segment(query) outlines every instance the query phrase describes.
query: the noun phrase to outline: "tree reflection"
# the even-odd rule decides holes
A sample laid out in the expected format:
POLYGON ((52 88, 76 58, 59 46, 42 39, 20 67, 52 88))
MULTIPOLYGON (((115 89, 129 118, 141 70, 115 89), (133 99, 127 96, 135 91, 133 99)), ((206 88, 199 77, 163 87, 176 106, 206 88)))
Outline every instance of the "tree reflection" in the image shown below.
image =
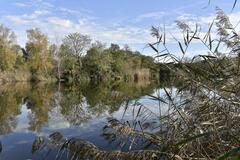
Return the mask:
POLYGON ((86 98, 86 100, 89 105, 89 109, 93 112, 98 113, 102 113, 102 112, 107 110, 111 113, 118 110, 126 101, 130 100, 137 99, 147 94, 152 94, 154 89, 157 85, 151 85, 143 83, 117 83, 113 84, 109 83, 103 83, 105 84, 93 85, 88 85, 87 87, 83 88, 83 93, 86 98))
POLYGON ((61 105, 61 112, 68 121, 69 122, 73 125, 79 125, 83 123, 88 121, 91 117, 91 115, 89 112, 85 102, 85 99, 82 93, 81 89, 77 88, 79 87, 74 87, 70 86, 72 87, 63 87, 61 94, 60 107, 61 105))
POLYGON ((41 125, 47 124, 49 118, 48 114, 51 109, 54 106, 52 106, 54 91, 54 87, 50 86, 47 86, 43 84, 37 84, 39 85, 32 87, 28 95, 28 99, 29 99, 27 103, 27 108, 31 110, 31 114, 28 115, 30 123, 30 127, 29 129, 33 131, 37 131, 43 126, 41 125))
POLYGON ((147 94, 151 94, 156 86, 154 85, 145 84, 123 83, 112 84, 110 83, 103 83, 99 84, 91 84, 85 85, 83 84, 79 86, 73 86, 63 87, 61 90, 61 101, 60 99, 61 112, 64 116, 71 124, 75 125, 79 125, 86 122, 94 116, 100 115, 106 111, 110 113, 116 111, 127 102, 131 100, 139 98, 147 94))
POLYGON ((65 120, 72 125, 79 125, 87 122, 94 117, 98 116, 105 112, 111 113, 118 110, 122 106, 132 100, 137 99, 144 95, 153 93, 155 87, 157 86, 148 84, 118 83, 92 84, 82 84, 79 86, 61 86, 60 88, 56 85, 51 85, 40 83, 38 84, 23 83, 19 84, 1 85, 0 87, 0 134, 2 135, 10 133, 17 127, 18 123, 17 116, 22 115, 21 110, 24 105, 27 109, 28 129, 32 131, 39 131, 43 125, 48 124, 50 117, 50 113, 57 109, 61 115, 65 118, 65 120))
POLYGON ((10 133, 12 130, 16 128, 16 124, 17 124, 16 120, 16 116, 20 114, 20 109, 19 104, 21 104, 21 98, 25 93, 26 95, 26 90, 28 90, 28 86, 23 87, 18 85, 15 87, 20 87, 22 89, 20 90, 19 90, 14 87, 6 86, 0 86, 0 128, 0 134, 3 135, 10 133))
POLYGON ((16 127, 18 122, 17 123, 16 117, 21 114, 21 107, 25 104, 31 111, 28 116, 28 117, 30 121, 30 127, 29 129, 34 131, 39 129, 43 124, 48 122, 48 113, 49 109, 51 106, 51 99, 54 92, 54 91, 51 87, 47 87, 43 85, 38 85, 34 87, 30 84, 26 83, 22 83, 20 84, 14 84, 4 85, 0 87, 0 102, 1 100, 0 107, 0 134, 2 135, 7 134, 13 131, 16 127))

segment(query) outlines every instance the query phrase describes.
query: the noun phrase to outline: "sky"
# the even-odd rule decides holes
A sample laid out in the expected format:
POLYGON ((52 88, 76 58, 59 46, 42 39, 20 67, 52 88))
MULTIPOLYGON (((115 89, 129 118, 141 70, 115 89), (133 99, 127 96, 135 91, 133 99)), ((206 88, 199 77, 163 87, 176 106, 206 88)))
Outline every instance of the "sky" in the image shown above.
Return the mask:
MULTIPOLYGON (((144 47, 149 43, 154 42, 154 39, 150 33, 151 26, 156 26, 165 27, 169 37, 173 35, 177 38, 181 39, 181 32, 177 29, 175 21, 180 20, 185 21, 191 24, 200 23, 203 27, 207 27, 212 21, 214 19, 216 6, 224 10, 230 17, 233 24, 237 24, 240 19, 240 2, 237 4, 235 9, 231 11, 234 0, 211 0, 211 4, 208 6, 208 0, 0 0, 0 23, 8 27, 15 32, 19 44, 24 47, 27 40, 26 31, 28 29, 37 27, 47 34, 52 42, 59 42, 63 37, 72 32, 78 32, 89 35, 93 40, 98 40, 107 44, 115 43, 121 46, 127 44, 134 50, 138 50, 143 53, 149 55, 153 55, 154 53, 151 49, 144 47)), ((196 42, 192 47, 188 53, 191 56, 206 51, 196 42)), ((169 38, 168 41, 169 46, 174 54, 180 54, 178 48, 174 39, 169 38)))

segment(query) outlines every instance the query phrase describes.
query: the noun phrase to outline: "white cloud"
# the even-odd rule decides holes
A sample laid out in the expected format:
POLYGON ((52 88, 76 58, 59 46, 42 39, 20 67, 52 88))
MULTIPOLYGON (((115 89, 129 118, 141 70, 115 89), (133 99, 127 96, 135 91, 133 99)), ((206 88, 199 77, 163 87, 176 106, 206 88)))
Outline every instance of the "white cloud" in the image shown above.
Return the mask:
POLYGON ((61 8, 60 6, 59 11, 68 13, 73 14, 79 14, 80 12, 75 10, 69 9, 62 7, 61 8))
POLYGON ((195 21, 196 23, 197 19, 198 19, 196 15, 185 13, 186 14, 182 14, 176 18, 178 19, 176 20, 185 21, 195 21))
POLYGON ((26 35, 23 39, 24 30, 37 27, 41 28, 44 32, 48 34, 51 39, 54 39, 55 35, 62 37, 71 32, 79 32, 83 34, 87 34, 91 36, 95 40, 99 40, 107 43, 130 44, 142 44, 147 43, 152 40, 148 27, 146 28, 134 26, 114 26, 114 27, 95 22, 95 19, 91 16, 86 16, 77 20, 63 18, 56 16, 52 16, 51 11, 45 10, 37 10, 30 14, 18 15, 13 15, 5 16, 5 21, 8 21, 12 23, 13 27, 20 40, 21 45, 24 45, 26 41, 26 35), (17 29, 21 26, 21 29, 17 29))
POLYGON ((32 19, 36 19, 42 16, 45 16, 49 14, 51 12, 47 10, 35 10, 32 14, 28 15, 25 14, 24 17, 27 18, 32 19))
POLYGON ((166 14, 165 12, 150 12, 148 13, 143 14, 139 15, 136 19, 136 22, 138 22, 148 19, 159 20, 163 18, 166 14))
POLYGON ((5 16, 6 20, 13 22, 15 24, 21 25, 25 24, 29 22, 30 21, 26 20, 20 16, 5 16))
POLYGON ((33 23, 33 21, 38 21, 40 17, 42 17, 47 15, 51 12, 47 10, 35 10, 34 12, 30 14, 16 15, 12 15, 4 16, 5 20, 12 22, 17 25, 21 25, 31 23, 33 23))
POLYGON ((54 8, 54 4, 53 6, 52 4, 42 0, 30 0, 26 2, 17 2, 12 4, 18 7, 29 8, 35 7, 36 8, 42 8, 42 9, 46 8, 44 9, 49 8, 54 8))
POLYGON ((60 26, 58 27, 69 28, 73 26, 73 24, 70 20, 64 19, 62 19, 58 17, 49 17, 48 20, 49 23, 55 25, 60 26))
POLYGON ((25 3, 17 2, 13 4, 16 6, 19 7, 28 7, 29 5, 25 3))

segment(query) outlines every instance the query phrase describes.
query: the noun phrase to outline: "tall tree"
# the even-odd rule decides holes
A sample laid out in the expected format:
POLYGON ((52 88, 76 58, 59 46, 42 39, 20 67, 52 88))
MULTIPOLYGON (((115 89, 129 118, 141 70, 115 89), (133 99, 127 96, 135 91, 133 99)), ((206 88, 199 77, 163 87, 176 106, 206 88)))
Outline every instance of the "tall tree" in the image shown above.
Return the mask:
POLYGON ((16 45, 16 36, 14 32, 13 32, 8 28, 3 25, 0 25, 0 45, 2 46, 9 47, 9 48, 15 45, 16 45))
POLYGON ((36 73, 43 73, 47 74, 53 68, 52 59, 53 61, 51 54, 50 56, 49 47, 48 36, 41 32, 39 28, 36 28, 34 29, 27 30, 27 33, 28 41, 26 45, 27 52, 30 53, 30 63, 32 72, 36 73))
POLYGON ((81 69, 82 65, 81 57, 82 59, 82 57, 86 52, 90 45, 91 41, 90 37, 86 35, 81 34, 77 32, 73 33, 71 33, 64 38, 63 43, 65 46, 69 48, 73 55, 77 57, 78 61, 79 69, 81 69))
POLYGON ((112 56, 106 52, 105 51, 105 45, 99 42, 97 42, 92 45, 92 47, 87 51, 87 55, 84 58, 83 66, 91 78, 96 80, 97 79, 102 80, 108 76, 112 75, 111 74, 111 70, 112 56))
POLYGON ((16 42, 16 37, 14 33, 8 28, 2 25, 0 25, 0 69, 3 70, 13 69, 14 68, 17 56, 16 49, 15 50, 16 42))

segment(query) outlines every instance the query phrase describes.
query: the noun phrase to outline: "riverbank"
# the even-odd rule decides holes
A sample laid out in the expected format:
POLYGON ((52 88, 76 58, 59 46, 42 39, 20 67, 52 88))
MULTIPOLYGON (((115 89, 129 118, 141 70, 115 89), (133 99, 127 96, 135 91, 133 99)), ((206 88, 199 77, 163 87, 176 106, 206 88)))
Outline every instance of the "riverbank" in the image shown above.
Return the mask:
POLYGON ((57 77, 56 79, 54 75, 50 75, 32 74, 30 71, 26 70, 14 70, 16 71, 12 71, 2 72, 0 74, 0 84, 8 83, 23 82, 42 81, 45 82, 57 82, 57 77))

